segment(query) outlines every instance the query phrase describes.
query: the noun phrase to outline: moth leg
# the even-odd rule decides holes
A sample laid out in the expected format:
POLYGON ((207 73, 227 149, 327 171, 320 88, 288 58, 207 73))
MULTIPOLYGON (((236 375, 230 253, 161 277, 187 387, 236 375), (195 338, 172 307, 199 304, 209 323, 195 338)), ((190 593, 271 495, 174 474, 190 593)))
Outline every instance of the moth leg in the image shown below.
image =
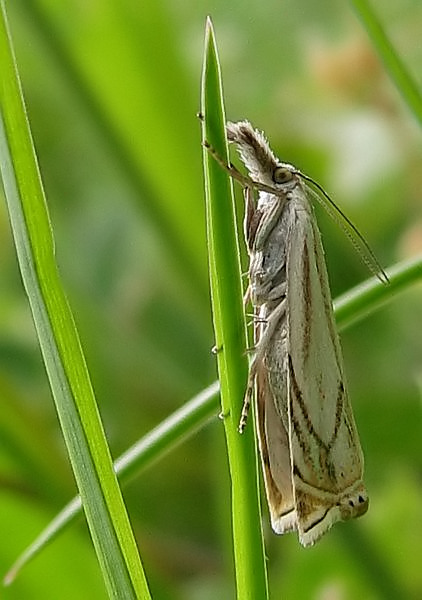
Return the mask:
POLYGON ((253 197, 253 192, 251 187, 245 187, 244 190, 245 212, 244 215, 244 233, 248 248, 249 253, 253 252, 254 241, 257 229, 260 221, 261 213, 256 209, 255 204, 253 197))
POLYGON ((255 355, 250 365, 248 380, 238 429, 241 434, 244 431, 248 418, 253 392, 258 365, 263 361, 268 345, 280 321, 284 319, 286 310, 286 301, 284 298, 274 309, 266 319, 267 326, 266 326, 262 335, 257 344, 255 355))
POLYGON ((248 286, 243 297, 243 302, 244 308, 250 302, 251 298, 251 287, 249 284, 248 286))
POLYGON ((224 421, 230 414, 230 410, 228 410, 224 412, 222 410, 218 415, 218 417, 219 419, 224 421))
POLYGON ((246 426, 249 414, 252 396, 255 377, 255 373, 253 379, 249 378, 247 390, 244 398, 241 415, 238 428, 238 432, 242 434, 246 426))
POLYGON ((228 172, 231 177, 241 183, 245 188, 248 187, 276 195, 280 195, 280 190, 277 188, 254 180, 247 176, 242 174, 232 163, 227 164, 223 158, 218 153, 210 144, 206 139, 202 143, 203 146, 220 165, 228 172))
POLYGON ((253 324, 258 325, 262 324, 266 324, 268 321, 267 317, 263 316, 262 317, 257 314, 251 313, 245 315, 251 319, 251 320, 247 322, 248 327, 249 326, 253 324))
POLYGON ((285 281, 281 283, 272 288, 268 295, 268 297, 270 301, 274 301, 279 299, 283 299, 285 297, 286 293, 287 286, 286 281, 285 281))
POLYGON ((269 343, 280 321, 284 320, 286 311, 286 300, 284 297, 276 306, 271 313, 265 316, 266 327, 265 327, 261 336, 257 344, 257 351, 254 358, 254 362, 262 360, 268 348, 269 343))
POLYGON ((243 174, 230 162, 227 164, 226 162, 210 144, 206 139, 202 143, 203 146, 210 154, 220 165, 223 169, 227 171, 232 178, 238 181, 245 187, 254 187, 255 183, 251 178, 243 174))

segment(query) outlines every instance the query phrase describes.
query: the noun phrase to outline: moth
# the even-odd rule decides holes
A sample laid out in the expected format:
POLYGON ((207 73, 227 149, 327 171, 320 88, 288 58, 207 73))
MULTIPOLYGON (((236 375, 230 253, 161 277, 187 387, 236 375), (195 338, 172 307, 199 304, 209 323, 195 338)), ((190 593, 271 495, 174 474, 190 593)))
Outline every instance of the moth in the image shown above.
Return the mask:
POLYGON ((363 480, 363 455, 346 387, 342 355, 335 323, 322 243, 309 196, 316 194, 308 185, 313 182, 322 194, 324 203, 331 213, 337 212, 345 221, 352 241, 370 256, 369 263, 383 273, 366 243, 350 222, 332 202, 321 187, 291 165, 280 161, 272 152, 263 134, 246 121, 227 124, 227 140, 235 144, 249 175, 243 175, 231 164, 226 167, 232 176, 241 182, 245 195, 245 235, 250 259, 249 270, 249 285, 245 299, 250 300, 254 308, 254 332, 255 344, 239 430, 244 430, 250 403, 255 391, 257 427, 266 493, 273 531, 280 534, 296 529, 302 546, 312 545, 336 522, 361 516, 368 510, 368 496, 363 480), (258 190, 258 201, 254 200, 253 191, 258 190))

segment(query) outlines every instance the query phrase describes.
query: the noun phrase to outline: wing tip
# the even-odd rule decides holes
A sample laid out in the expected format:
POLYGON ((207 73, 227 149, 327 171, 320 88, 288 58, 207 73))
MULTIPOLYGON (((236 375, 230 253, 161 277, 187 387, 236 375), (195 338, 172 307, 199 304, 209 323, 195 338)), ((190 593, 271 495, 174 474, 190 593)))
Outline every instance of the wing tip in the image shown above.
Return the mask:
POLYGON ((297 530, 297 515, 296 511, 293 506, 289 511, 282 514, 277 513, 275 514, 271 513, 271 525, 273 530, 276 534, 281 535, 285 533, 297 530))
POLYGON ((335 504, 328 505, 323 501, 310 512, 306 516, 302 514, 302 519, 298 517, 298 531, 300 543, 305 547, 311 546, 323 536, 336 522, 345 521, 362 516, 367 512, 369 505, 369 499, 365 487, 361 481, 358 485, 347 491, 337 500, 335 504))

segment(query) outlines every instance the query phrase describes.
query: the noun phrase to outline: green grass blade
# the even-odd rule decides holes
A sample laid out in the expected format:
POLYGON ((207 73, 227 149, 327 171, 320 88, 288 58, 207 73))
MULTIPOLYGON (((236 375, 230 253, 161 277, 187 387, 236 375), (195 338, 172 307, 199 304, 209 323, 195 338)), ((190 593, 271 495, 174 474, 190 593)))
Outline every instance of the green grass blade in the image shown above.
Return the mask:
POLYGON ((378 53, 385 66, 387 71, 407 104, 422 125, 422 97, 421 92, 384 31, 380 22, 367 0, 351 0, 351 3, 366 29, 375 49, 378 53))
MULTIPOLYGON (((243 600, 260 598, 264 600, 268 593, 261 524, 257 470, 257 459, 252 417, 242 437, 237 431, 247 376, 246 345, 246 331, 243 313, 241 275, 232 184, 227 174, 204 148, 204 166, 206 197, 207 231, 211 293, 215 336, 223 413, 231 479, 233 537, 238 598, 243 600)), ((206 28, 205 51, 202 79, 201 109, 203 117, 203 138, 227 161, 227 145, 225 131, 225 121, 220 70, 212 26, 209 19, 206 28)))
POLYGON ((334 303, 336 319, 340 329, 344 329, 361 320, 378 309, 391 300, 396 297, 397 293, 404 291, 417 281, 422 279, 422 255, 407 261, 397 264, 386 271, 389 279, 389 284, 383 284, 376 278, 372 278, 355 287, 336 299, 334 303))
POLYGON ((4 6, 2 1, 0 20, 0 110, 0 156, 2 177, 21 274, 30 305, 43 357, 67 448, 83 503, 89 527, 110 598, 150 598, 148 588, 121 494, 114 472, 74 321, 59 278, 54 253, 54 244, 44 196, 8 31, 4 6))

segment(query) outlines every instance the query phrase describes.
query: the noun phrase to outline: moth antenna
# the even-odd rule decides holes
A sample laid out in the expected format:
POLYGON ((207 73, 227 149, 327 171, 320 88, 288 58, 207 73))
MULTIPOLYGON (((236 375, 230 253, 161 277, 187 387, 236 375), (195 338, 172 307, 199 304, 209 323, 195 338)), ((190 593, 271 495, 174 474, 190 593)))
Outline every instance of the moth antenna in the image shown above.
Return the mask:
POLYGON ((315 186, 322 195, 317 194, 313 189, 308 186, 306 187, 311 194, 323 207, 329 215, 342 229, 366 266, 383 284, 389 284, 389 279, 368 243, 364 237, 352 222, 330 197, 321 185, 310 177, 299 171, 295 171, 297 175, 307 182, 315 186))

